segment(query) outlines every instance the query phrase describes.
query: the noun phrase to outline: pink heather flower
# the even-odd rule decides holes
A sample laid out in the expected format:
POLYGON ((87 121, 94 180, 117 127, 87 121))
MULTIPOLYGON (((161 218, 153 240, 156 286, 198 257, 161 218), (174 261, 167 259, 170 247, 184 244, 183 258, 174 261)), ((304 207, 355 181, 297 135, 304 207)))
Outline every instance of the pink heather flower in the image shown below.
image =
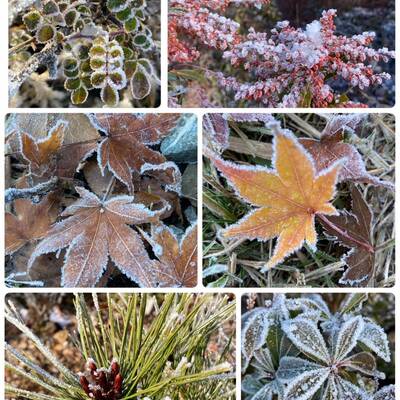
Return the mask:
POLYGON ((299 107, 303 106, 326 107, 337 101, 337 96, 329 85, 329 77, 342 77, 352 86, 362 90, 374 84, 381 84, 383 80, 390 79, 390 75, 386 73, 375 73, 369 62, 387 62, 396 55, 386 48, 375 50, 370 46, 375 36, 371 31, 349 37, 335 35, 334 17, 337 15, 335 10, 323 11, 321 19, 308 24, 305 30, 292 28, 287 21, 281 22, 271 32, 271 36, 264 33, 257 33, 251 29, 246 37, 223 53, 235 68, 244 68, 255 81, 240 83, 234 78, 226 79, 219 75, 219 82, 221 86, 234 91, 236 100, 254 100, 262 103, 267 107, 299 107))

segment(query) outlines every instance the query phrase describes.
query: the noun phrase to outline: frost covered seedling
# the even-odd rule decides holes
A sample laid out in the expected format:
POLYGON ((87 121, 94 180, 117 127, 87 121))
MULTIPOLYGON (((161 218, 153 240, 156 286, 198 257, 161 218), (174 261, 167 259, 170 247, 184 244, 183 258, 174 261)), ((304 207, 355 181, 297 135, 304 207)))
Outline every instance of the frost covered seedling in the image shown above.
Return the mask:
MULTIPOLYGON (((234 366, 231 362, 234 358, 235 302, 222 295, 161 294, 95 295, 91 296, 74 295, 75 315, 66 310, 62 310, 69 319, 67 324, 73 332, 63 340, 63 351, 75 357, 62 361, 57 356, 56 349, 50 349, 45 343, 51 342, 53 331, 35 332, 25 324, 22 311, 26 311, 25 316, 31 317, 29 303, 30 299, 19 296, 10 299, 6 308, 6 326, 16 328, 19 334, 7 337, 6 350, 6 399, 53 400, 57 399, 70 400, 129 400, 133 399, 178 400, 184 396, 208 400, 235 400, 234 366), (28 354, 23 351, 27 343, 30 349, 28 354), (13 300, 22 303, 20 308, 13 300)), ((68 293, 59 306, 70 304, 72 295, 68 293)), ((49 326, 55 325, 51 316, 46 322, 49 326)), ((45 300, 41 305, 42 313, 45 306, 45 300)))
POLYGON ((60 115, 37 115, 11 115, 8 119, 8 158, 12 166, 9 177, 13 184, 6 190, 6 249, 8 274, 24 276, 28 285, 30 280, 50 286, 85 287, 113 284, 146 287, 194 287, 197 283, 197 227, 195 203, 191 204, 192 192, 188 192, 186 181, 197 177, 187 165, 195 161, 184 156, 179 165, 161 153, 162 142, 175 132, 185 143, 188 132, 181 134, 180 116, 176 114, 158 114, 134 115, 130 114, 60 115), (50 265, 54 269, 51 278, 47 271, 50 265), (17 162, 22 168, 14 168, 17 162))
POLYGON ((159 37, 159 1, 133 0, 120 1, 106 0, 96 1, 44 0, 37 2, 26 2, 22 6, 10 5, 10 33, 9 86, 10 104, 21 107, 34 106, 101 106, 157 106, 159 101, 158 89, 159 37))
POLYGON ((250 295, 250 310, 242 316, 242 345, 243 369, 242 390, 245 399, 258 400, 264 399, 275 400, 326 400, 333 399, 372 400, 384 398, 388 400, 394 400, 394 385, 382 386, 379 382, 386 379, 385 374, 379 371, 378 366, 392 361, 387 334, 384 329, 372 319, 363 303, 379 301, 376 297, 383 296, 382 302, 388 307, 387 302, 394 300, 391 296, 377 295, 370 299, 364 294, 354 294, 345 296, 328 294, 325 298, 319 295, 304 295, 300 297, 277 295, 263 305, 254 308, 255 295, 250 295))
POLYGON ((302 107, 368 107, 368 103, 357 100, 363 97, 356 93, 366 92, 369 88, 381 86, 391 78, 390 74, 382 71, 381 65, 390 62, 396 55, 386 47, 374 48, 375 32, 359 32, 351 37, 336 33, 335 19, 338 15, 335 9, 323 11, 320 18, 307 24, 304 28, 295 28, 287 21, 280 21, 269 32, 264 23, 273 4, 267 0, 231 1, 188 1, 170 0, 169 23, 170 103, 174 106, 179 106, 191 101, 190 97, 199 97, 197 106, 209 107, 221 105, 225 106, 302 107), (253 17, 244 18, 238 7, 252 9, 253 17), (222 93, 217 93, 217 87, 213 87, 206 78, 214 78, 222 93), (259 31, 253 27, 259 18, 259 31), (229 63, 230 67, 223 63, 219 59, 229 63), (201 96, 193 91, 202 91, 201 96))
MULTIPOLYGON (((210 161, 211 171, 206 181, 214 188, 221 188, 221 182, 227 181, 230 192, 221 192, 221 197, 210 192, 213 199, 205 204, 215 216, 222 210, 215 203, 223 205, 222 195, 247 206, 240 206, 238 213, 241 218, 230 217, 231 210, 225 214, 228 218, 218 225, 225 225, 225 229, 217 229, 216 238, 226 250, 210 252, 206 256, 212 267, 212 258, 240 251, 235 249, 246 240, 264 242, 270 241, 272 251, 257 263, 245 261, 250 266, 257 266, 259 275, 291 263, 290 257, 303 248, 315 258, 319 257, 319 241, 329 238, 348 250, 346 254, 341 253, 340 260, 341 266, 348 266, 338 283, 353 286, 370 286, 377 277, 377 256, 373 237, 373 212, 362 192, 363 184, 372 184, 375 189, 384 188, 390 196, 394 188, 393 183, 378 178, 367 171, 364 159, 354 145, 346 142, 345 132, 356 141, 360 141, 355 132, 366 122, 366 117, 360 114, 352 116, 327 116, 325 128, 320 132, 310 127, 310 131, 317 139, 296 136, 289 130, 280 127, 281 122, 268 115, 215 114, 206 116, 204 120, 204 154, 210 161), (254 157, 256 151, 259 160, 249 157, 247 162, 239 154, 246 153, 254 157), (265 141, 265 134, 272 135, 272 143, 265 141), (341 195, 340 189, 349 196, 340 201, 341 195), (247 132, 257 140, 249 140, 245 137, 247 132), (230 136, 231 131, 239 134, 238 138, 230 136), (233 155, 229 150, 239 153, 233 155), (276 243, 271 242, 276 237, 276 243)), ((316 263, 319 268, 324 267, 321 261, 316 263)), ((295 120, 299 123, 303 120, 296 116, 295 120)), ((238 259, 235 255, 235 262, 239 264, 238 259)))

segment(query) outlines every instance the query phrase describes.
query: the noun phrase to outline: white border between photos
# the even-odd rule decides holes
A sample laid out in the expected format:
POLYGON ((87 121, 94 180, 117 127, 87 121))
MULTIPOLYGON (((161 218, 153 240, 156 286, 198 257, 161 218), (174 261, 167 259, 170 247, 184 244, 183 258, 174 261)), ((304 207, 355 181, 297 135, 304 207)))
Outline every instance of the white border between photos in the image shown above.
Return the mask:
MULTIPOLYGON (((236 309, 237 313, 236 336, 236 375, 237 399, 241 400, 240 387, 240 319, 241 297, 244 293, 253 292, 266 293, 319 293, 324 292, 339 293, 358 292, 381 293, 391 293, 395 294, 396 310, 396 331, 395 342, 400 343, 400 328, 398 324, 400 312, 400 298, 397 294, 400 288, 399 279, 397 279, 394 288, 380 289, 369 288, 365 289, 344 289, 340 288, 328 289, 311 288, 303 289, 271 289, 267 288, 245 289, 228 288, 219 290, 205 288, 200 284, 194 289, 168 289, 155 291, 162 293, 172 292, 225 293, 235 293, 237 304, 236 309)), ((1 133, 0 148, 0 191, 4 193, 4 124, 6 113, 39 113, 43 112, 58 113, 72 113, 105 112, 102 108, 63 109, 59 108, 49 109, 12 109, 8 107, 8 73, 7 69, 8 61, 8 0, 1 0, 0 11, 0 34, 3 39, 1 43, 1 56, 0 75, 1 79, 0 112, 0 129, 1 133)), ((170 109, 167 106, 167 47, 168 21, 167 14, 168 0, 161 0, 161 79, 162 83, 161 100, 161 106, 156 109, 113 109, 112 112, 120 113, 135 112, 150 112, 159 113, 164 112, 195 113, 198 118, 198 191, 199 195, 198 204, 198 217, 200 222, 202 217, 202 161, 201 146, 202 142, 201 127, 202 116, 208 112, 238 112, 239 109, 170 109)), ((396 61, 396 103, 394 108, 364 109, 353 110, 341 109, 313 109, 309 110, 299 109, 240 109, 241 113, 303 113, 308 112, 333 113, 337 112, 346 113, 390 113, 395 115, 398 130, 396 140, 396 168, 399 164, 400 156, 399 138, 400 134, 400 51, 396 61)), ((25 292, 30 293, 38 292, 43 293, 49 292, 60 293, 73 291, 60 288, 37 288, 9 289, 4 287, 4 261, 3 260, 0 274, 1 301, 0 308, 0 341, 4 344, 4 300, 7 293, 25 292)), ((400 346, 396 346, 395 364, 396 368, 396 398, 400 400, 400 346)), ((0 248, 0 261, 4 259, 4 213, 0 212, 1 241, 0 248)), ((396 5, 396 43, 400 44, 400 4, 396 5)), ((122 293, 131 292, 156 292, 152 289, 138 289, 125 288, 117 290, 122 293)), ((396 200, 395 207, 395 229, 399 229, 399 205, 396 200)), ((4 393, 4 374, 3 372, 0 382, 0 399, 4 393)), ((0 369, 4 372, 4 347, 3 345, 0 360, 0 369)), ((114 289, 100 288, 95 290, 100 293, 117 291, 114 289)), ((396 237, 396 262, 399 258, 399 243, 396 237)), ((92 289, 77 289, 72 292, 92 292, 92 289)), ((4 197, 2 194, 0 202, 1 209, 4 210, 4 197)), ((201 275, 201 250, 199 256, 199 278, 201 275)), ((201 244, 201 229, 199 229, 198 238, 201 244)), ((396 185, 396 198, 398 193, 396 185)))

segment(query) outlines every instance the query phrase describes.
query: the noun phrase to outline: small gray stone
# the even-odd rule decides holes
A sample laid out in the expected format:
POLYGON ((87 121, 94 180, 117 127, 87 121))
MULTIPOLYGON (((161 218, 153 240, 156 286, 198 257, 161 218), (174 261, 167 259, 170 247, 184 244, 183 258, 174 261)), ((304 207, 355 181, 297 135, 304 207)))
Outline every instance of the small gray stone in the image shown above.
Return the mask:
POLYGON ((183 114, 178 123, 169 136, 165 138, 161 144, 161 153, 168 159, 180 163, 192 163, 197 162, 197 117, 193 114, 183 114))

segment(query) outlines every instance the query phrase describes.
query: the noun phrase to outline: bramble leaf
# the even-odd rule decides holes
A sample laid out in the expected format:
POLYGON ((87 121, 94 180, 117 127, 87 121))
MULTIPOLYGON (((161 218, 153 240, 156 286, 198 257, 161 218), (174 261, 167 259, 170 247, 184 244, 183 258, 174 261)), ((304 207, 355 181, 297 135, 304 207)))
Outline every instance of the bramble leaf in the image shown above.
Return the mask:
POLYGON ((221 232, 221 236, 225 238, 234 238, 266 240, 278 237, 277 244, 272 257, 265 266, 263 270, 272 268, 302 246, 305 241, 311 248, 316 249, 317 235, 314 224, 315 215, 336 215, 337 211, 330 202, 335 192, 335 186, 341 163, 334 164, 330 169, 317 174, 310 156, 289 131, 275 127, 273 169, 257 166, 245 166, 226 161, 210 151, 207 151, 208 155, 218 169, 244 200, 259 208, 253 210, 243 218, 235 225, 230 226, 221 232))

